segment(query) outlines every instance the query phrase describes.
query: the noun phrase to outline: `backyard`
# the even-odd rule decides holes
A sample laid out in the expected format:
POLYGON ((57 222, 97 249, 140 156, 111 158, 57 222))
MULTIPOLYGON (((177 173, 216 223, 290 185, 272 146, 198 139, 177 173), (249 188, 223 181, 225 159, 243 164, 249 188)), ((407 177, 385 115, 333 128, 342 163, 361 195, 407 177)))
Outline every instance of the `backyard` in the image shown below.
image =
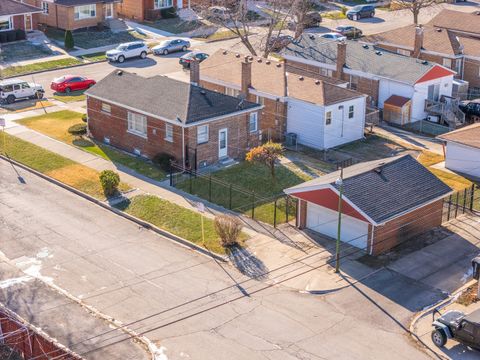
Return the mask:
POLYGON ((58 140, 77 147, 115 163, 129 168, 140 174, 159 181, 164 179, 165 175, 161 170, 151 163, 142 159, 115 149, 107 145, 95 142, 85 138, 77 138, 68 133, 68 128, 75 124, 82 123, 82 114, 67 110, 65 110, 19 120, 18 123, 58 140))

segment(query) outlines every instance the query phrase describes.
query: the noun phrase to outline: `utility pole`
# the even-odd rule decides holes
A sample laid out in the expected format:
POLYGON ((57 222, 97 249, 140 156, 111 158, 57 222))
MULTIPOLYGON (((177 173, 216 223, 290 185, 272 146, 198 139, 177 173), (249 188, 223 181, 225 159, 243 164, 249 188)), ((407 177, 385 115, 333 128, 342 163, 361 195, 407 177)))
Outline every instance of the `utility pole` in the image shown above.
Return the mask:
POLYGON ((342 214, 343 180, 343 166, 340 170, 340 176, 335 182, 336 185, 339 186, 339 191, 338 214, 338 223, 337 232, 336 251, 336 255, 335 272, 337 273, 339 272, 340 262, 340 252, 341 230, 341 220, 342 214))

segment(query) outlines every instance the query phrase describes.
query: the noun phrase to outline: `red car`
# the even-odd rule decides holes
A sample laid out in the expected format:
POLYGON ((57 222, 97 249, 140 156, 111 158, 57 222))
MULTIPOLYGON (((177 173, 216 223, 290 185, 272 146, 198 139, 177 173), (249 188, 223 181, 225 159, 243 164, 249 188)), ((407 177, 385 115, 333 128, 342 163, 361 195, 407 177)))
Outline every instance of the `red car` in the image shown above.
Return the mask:
POLYGON ((51 85, 51 89, 57 92, 64 93, 69 93, 73 91, 78 91, 87 89, 91 87, 96 84, 95 80, 80 76, 72 75, 67 75, 62 77, 54 79, 51 85))

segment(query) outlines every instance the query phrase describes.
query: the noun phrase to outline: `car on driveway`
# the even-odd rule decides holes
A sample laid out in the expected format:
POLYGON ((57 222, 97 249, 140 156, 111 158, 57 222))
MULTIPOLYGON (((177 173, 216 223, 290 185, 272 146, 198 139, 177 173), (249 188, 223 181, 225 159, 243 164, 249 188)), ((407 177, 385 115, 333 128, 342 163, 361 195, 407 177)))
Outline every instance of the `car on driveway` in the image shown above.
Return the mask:
POLYGON ((475 349, 480 350, 480 309, 479 309, 467 315, 460 311, 454 310, 448 311, 435 320, 432 324, 434 328, 431 334, 431 338, 434 344, 439 347, 443 347, 446 343, 448 339, 453 339, 465 345, 475 349))
POLYGON ((346 36, 344 36, 341 34, 334 32, 330 32, 332 33, 325 33, 320 35, 321 38, 332 40, 341 41, 346 40, 346 36))
POLYGON ((147 56, 149 50, 147 45, 141 41, 125 43, 119 45, 114 49, 106 52, 106 56, 108 61, 123 63, 126 59, 139 57, 143 59, 147 56))
POLYGON ((31 98, 30 99, 38 98, 36 99, 42 99, 44 95, 45 91, 43 87, 39 84, 31 83, 18 79, 9 79, 0 82, 0 102, 5 103, 11 104, 18 100, 31 98))
POLYGON ((201 62, 207 59, 210 56, 206 53, 197 51, 192 51, 182 56, 179 60, 179 64, 183 66, 184 69, 190 68, 190 63, 195 60, 196 61, 201 62))
POLYGON ((152 48, 154 55, 167 55, 170 53, 181 51, 185 52, 191 46, 190 42, 182 39, 173 39, 171 40, 166 40, 152 48))
POLYGON ((342 35, 348 37, 346 38, 355 39, 360 37, 363 35, 362 30, 356 27, 349 25, 342 25, 335 28, 335 31, 342 35))
POLYGON ((61 93, 69 93, 73 91, 78 91, 85 90, 91 87, 96 84, 95 80, 85 77, 73 75, 66 75, 61 77, 60 77, 53 80, 50 87, 53 91, 61 93))
POLYGON ((362 18, 367 18, 376 16, 375 15, 375 7, 372 5, 357 5, 352 8, 346 12, 346 15, 348 19, 356 21, 362 18))

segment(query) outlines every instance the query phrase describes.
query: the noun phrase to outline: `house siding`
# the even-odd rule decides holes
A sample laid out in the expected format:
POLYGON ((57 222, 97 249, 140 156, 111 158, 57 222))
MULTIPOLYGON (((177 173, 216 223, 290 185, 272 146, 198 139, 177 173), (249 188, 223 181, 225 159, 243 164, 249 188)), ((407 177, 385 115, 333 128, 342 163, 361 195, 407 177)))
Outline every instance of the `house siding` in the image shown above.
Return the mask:
POLYGON ((480 168, 477 161, 469 161, 466 159, 480 159, 480 149, 460 144, 448 140, 446 148, 446 153, 445 164, 446 168, 454 171, 468 175, 473 177, 480 178, 480 168))
POLYGON ((405 241, 413 237, 428 231, 433 228, 441 225, 442 221, 443 199, 441 199, 390 221, 384 225, 374 227, 373 232, 373 245, 371 251, 372 255, 378 255, 387 251, 405 241))
POLYGON ((464 72, 463 79, 469 82, 469 89, 476 91, 474 98, 478 98, 480 93, 480 60, 471 59, 469 58, 465 58, 464 65, 464 72))

